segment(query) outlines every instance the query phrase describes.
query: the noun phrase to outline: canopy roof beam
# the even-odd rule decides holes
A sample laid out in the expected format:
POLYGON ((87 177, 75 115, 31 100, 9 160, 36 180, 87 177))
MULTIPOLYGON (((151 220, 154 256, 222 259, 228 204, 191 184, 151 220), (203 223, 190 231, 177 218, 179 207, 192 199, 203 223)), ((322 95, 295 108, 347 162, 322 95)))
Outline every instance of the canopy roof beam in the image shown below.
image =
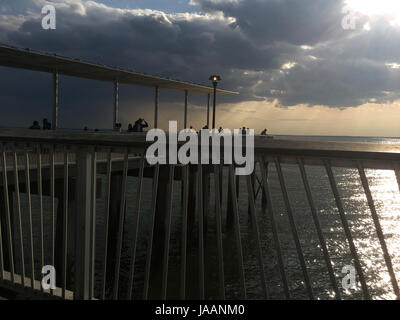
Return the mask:
MULTIPOLYGON (((120 84, 125 84, 152 87, 158 86, 160 89, 182 91, 187 90, 191 93, 202 94, 213 93, 213 88, 209 86, 162 77, 109 66, 87 62, 81 60, 64 57, 54 54, 43 53, 28 49, 21 49, 5 45, 0 45, 0 66, 12 67, 16 68, 53 73, 56 68, 58 74, 103 81, 114 82, 117 78, 120 84)), ((217 94, 238 94, 236 92, 220 89, 218 89, 217 94)))

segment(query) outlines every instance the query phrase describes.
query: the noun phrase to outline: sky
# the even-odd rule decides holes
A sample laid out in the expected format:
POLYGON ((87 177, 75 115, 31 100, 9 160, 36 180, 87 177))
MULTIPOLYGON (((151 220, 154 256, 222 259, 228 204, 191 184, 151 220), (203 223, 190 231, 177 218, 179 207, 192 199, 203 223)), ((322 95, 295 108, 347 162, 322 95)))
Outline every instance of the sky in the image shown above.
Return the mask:
MULTIPOLYGON (((218 96, 217 115, 217 126, 230 128, 249 127, 259 131, 267 127, 271 134, 377 136, 400 136, 400 1, 394 0, 233 0, 0 0, 0 43, 32 49, 177 79, 207 84, 210 75, 218 74, 222 76, 221 87, 240 92, 237 96, 218 96), (56 7, 56 30, 43 30, 41 9, 47 3, 56 7)), ((0 127, 28 127, 34 119, 51 118, 52 94, 52 75, 43 73, 0 67, 0 127)), ((108 128, 112 127, 113 87, 110 83, 60 76, 59 123, 63 128, 108 128)), ((154 90, 148 88, 120 86, 120 120, 124 127, 142 116, 152 125, 154 90)), ((159 125, 167 129, 168 120, 178 120, 179 126, 183 125, 184 93, 160 91, 159 125)), ((206 97, 189 95, 188 123, 196 128, 202 127, 206 120, 206 97)))

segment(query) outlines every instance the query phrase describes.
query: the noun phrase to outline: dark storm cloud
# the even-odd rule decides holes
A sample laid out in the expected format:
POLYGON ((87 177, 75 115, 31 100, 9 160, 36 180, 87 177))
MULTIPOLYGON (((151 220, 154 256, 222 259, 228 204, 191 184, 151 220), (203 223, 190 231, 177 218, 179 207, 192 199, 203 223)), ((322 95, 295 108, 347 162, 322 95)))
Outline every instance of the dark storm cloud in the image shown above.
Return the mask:
POLYGON ((247 37, 231 28, 225 20, 200 16, 186 16, 182 15, 172 16, 156 12, 141 13, 137 12, 122 12, 110 10, 99 6, 87 6, 85 15, 78 14, 79 9, 64 8, 57 10, 57 30, 45 33, 40 26, 40 18, 27 20, 16 32, 11 32, 8 36, 9 41, 18 45, 32 47, 41 50, 60 52, 66 55, 81 57, 101 62, 153 73, 159 73, 169 76, 186 77, 188 79, 204 81, 212 71, 219 70, 224 71, 232 69, 255 70, 264 70, 278 68, 281 62, 280 55, 291 49, 287 46, 259 46, 251 42, 247 37))
MULTIPOLYGON (((197 6, 204 12, 197 14, 166 14, 161 11, 116 9, 92 1, 74 0, 63 0, 53 1, 57 6, 57 30, 42 30, 40 9, 45 0, 0 1, 0 41, 21 47, 27 47, 139 71, 206 84, 210 74, 217 73, 223 75, 223 86, 240 92, 240 97, 224 98, 224 101, 277 100, 283 106, 302 104, 341 107, 356 106, 373 99, 379 102, 390 102, 399 97, 394 84, 399 80, 400 69, 391 69, 386 63, 398 63, 400 54, 399 28, 390 25, 384 21, 371 21, 371 29, 368 33, 360 27, 355 31, 346 31, 341 28, 343 2, 339 0, 267 0, 227 1, 196 0, 197 6)), ((82 83, 78 81, 64 80, 64 90, 71 93, 62 101, 70 113, 73 124, 73 114, 80 111, 82 118, 91 120, 90 115, 81 112, 90 104, 96 105, 100 114, 110 112, 112 89, 107 83, 85 82, 85 91, 74 98, 73 92, 81 92, 82 83)), ((120 98, 127 102, 138 101, 132 108, 139 114, 145 110, 151 102, 151 91, 126 88, 120 98)), ((26 73, 6 71, 7 79, 1 78, 2 85, 5 90, 14 86, 26 88, 33 84, 19 79, 26 73)), ((31 100, 38 110, 48 103, 48 93, 35 96, 32 88, 31 100)), ((2 95, 2 107, 13 102, 19 95, 2 95)), ((164 95, 168 101, 182 102, 181 93, 164 95)), ((48 87, 50 82, 43 79, 34 83, 34 88, 48 87)), ((204 103, 204 98, 192 98, 191 102, 204 103)))
POLYGON ((306 66, 300 65, 295 66, 288 74, 283 73, 275 74, 274 79, 265 85, 270 87, 270 96, 279 100, 282 105, 290 106, 299 104, 318 105, 325 105, 334 107, 357 106, 365 103, 373 99, 378 103, 389 103, 399 97, 397 85, 400 79, 400 73, 381 64, 368 61, 337 60, 333 61, 326 60, 307 64, 306 66))
POLYGON ((277 99, 284 107, 301 103, 311 105, 324 105, 336 107, 358 106, 374 98, 378 102, 391 102, 400 97, 400 93, 395 83, 399 80, 400 70, 390 70, 386 63, 399 61, 400 49, 400 29, 391 25, 381 18, 370 19, 371 31, 366 31, 362 29, 364 23, 369 22, 365 16, 357 20, 358 28, 354 31, 343 30, 341 23, 344 16, 342 9, 344 5, 343 1, 333 0, 268 0, 264 1, 254 0, 245 1, 237 0, 195 0, 206 12, 222 12, 224 16, 236 19, 234 25, 249 38, 260 44, 285 43, 300 46, 311 46, 313 50, 300 50, 291 56, 286 55, 287 62, 296 62, 296 66, 289 70, 276 70, 262 74, 252 74, 252 86, 247 92, 258 98, 277 99))
POLYGON ((343 16, 341 12, 343 7, 343 2, 339 0, 250 0, 247 1, 233 0, 217 1, 213 0, 194 0, 203 10, 211 12, 220 11, 227 17, 235 18, 236 22, 232 25, 239 27, 247 36, 256 40, 262 43, 268 43, 276 41, 281 42, 287 42, 299 45, 307 44, 312 45, 343 34, 339 27, 343 16))

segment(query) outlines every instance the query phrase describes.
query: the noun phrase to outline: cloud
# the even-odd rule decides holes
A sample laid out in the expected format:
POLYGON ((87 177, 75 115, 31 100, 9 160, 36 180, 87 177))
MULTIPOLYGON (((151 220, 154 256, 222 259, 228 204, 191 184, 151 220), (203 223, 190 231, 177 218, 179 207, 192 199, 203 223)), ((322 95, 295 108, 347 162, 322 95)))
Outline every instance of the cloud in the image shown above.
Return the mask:
POLYGON ((268 0, 264 1, 256 0, 251 1, 235 0, 197 0, 194 2, 207 12, 222 12, 225 17, 230 17, 235 21, 232 25, 238 28, 249 37, 260 43, 285 42, 297 45, 313 45, 344 34, 340 24, 343 16, 342 11, 343 5, 343 1, 333 0, 268 0))
POLYGON ((278 99, 282 106, 290 106, 299 104, 322 105, 341 108, 361 105, 373 98, 382 103, 392 102, 400 97, 400 93, 395 84, 399 80, 400 72, 389 71, 387 67, 399 65, 400 43, 400 29, 381 17, 361 18, 357 22, 359 28, 354 31, 343 30, 341 23, 343 19, 342 9, 344 5, 343 1, 331 0, 306 0, 302 1, 290 0, 244 1, 238 0, 195 0, 207 12, 220 12, 227 18, 235 19, 233 25, 254 42, 260 45, 274 44, 274 48, 296 46, 296 51, 280 51, 280 56, 286 60, 280 69, 270 70, 265 69, 263 73, 253 73, 248 69, 246 75, 253 75, 246 81, 252 84, 244 89, 247 94, 261 100, 264 98, 270 100, 278 99), (370 29, 366 30, 360 27, 368 21, 370 29))

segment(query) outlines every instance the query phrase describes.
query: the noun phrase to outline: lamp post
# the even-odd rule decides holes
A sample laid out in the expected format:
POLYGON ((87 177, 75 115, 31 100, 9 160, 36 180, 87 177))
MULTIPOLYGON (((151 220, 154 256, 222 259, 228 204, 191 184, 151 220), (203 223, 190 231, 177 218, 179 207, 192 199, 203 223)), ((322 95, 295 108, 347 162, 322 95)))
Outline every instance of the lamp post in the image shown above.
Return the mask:
POLYGON ((218 81, 222 80, 220 79, 222 78, 218 75, 213 75, 208 79, 212 81, 214 89, 213 102, 213 114, 212 125, 212 129, 215 129, 216 110, 216 92, 218 81))

